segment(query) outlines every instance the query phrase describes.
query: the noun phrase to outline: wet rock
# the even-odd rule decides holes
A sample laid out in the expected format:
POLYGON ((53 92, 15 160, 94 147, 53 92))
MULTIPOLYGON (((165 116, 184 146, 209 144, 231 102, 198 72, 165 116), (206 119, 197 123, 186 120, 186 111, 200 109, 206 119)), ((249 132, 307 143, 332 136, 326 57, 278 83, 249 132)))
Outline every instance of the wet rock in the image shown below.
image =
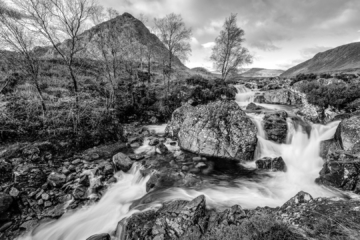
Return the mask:
POLYGON ((157 152, 161 154, 165 154, 169 153, 169 151, 167 147, 162 143, 161 143, 157 145, 156 148, 157 152))
POLYGON ((47 180, 47 175, 38 166, 31 164, 25 163, 15 167, 14 172, 14 181, 20 189, 25 188, 31 187, 32 188, 37 188, 42 186, 47 180))
POLYGON ((320 177, 316 179, 316 183, 337 188, 348 191, 353 191, 356 193, 360 194, 360 159, 349 152, 343 151, 339 151, 328 154, 327 159, 323 166, 322 170, 320 172, 320 177))
POLYGON ((140 154, 133 154, 129 155, 130 159, 135 161, 139 161, 145 158, 145 156, 140 154))
POLYGON ((72 194, 75 199, 80 199, 78 200, 85 199, 87 198, 87 187, 79 185, 80 186, 78 186, 73 190, 72 194))
POLYGON ((288 129, 287 124, 286 118, 287 120, 288 114, 284 111, 278 111, 278 112, 266 114, 263 120, 264 125, 264 129, 267 135, 267 139, 278 143, 285 143, 286 141, 287 133, 288 129))
POLYGON ((11 164, 5 161, 5 159, 0 159, 0 185, 6 182, 8 182, 12 180, 12 168, 13 168, 11 164))
POLYGON ((48 183, 53 187, 62 187, 66 182, 67 177, 66 176, 65 174, 54 172, 52 172, 48 177, 48 183))
POLYGON ((113 175, 114 171, 115 171, 113 165, 110 163, 109 163, 105 165, 104 169, 104 173, 106 176, 111 175, 113 175))
POLYGON ((126 172, 132 167, 133 163, 131 159, 126 155, 122 153, 116 153, 118 154, 114 155, 112 159, 114 164, 118 170, 120 170, 126 172))
POLYGON ((150 140, 149 145, 150 146, 155 146, 160 143, 160 140, 158 138, 154 138, 150 140))
POLYGON ((328 140, 322 141, 320 144, 320 156, 326 161, 328 155, 342 149, 339 143, 334 139, 330 139, 328 140))
POLYGON ((77 159, 71 162, 72 165, 77 165, 81 163, 81 160, 79 159, 77 159))
POLYGON ((152 189, 162 189, 172 187, 192 187, 198 185, 196 184, 201 184, 201 179, 200 179, 193 174, 189 173, 182 173, 166 171, 167 172, 157 172, 152 174, 150 178, 146 184, 146 190, 147 192, 151 190, 152 189))
POLYGON ((246 108, 246 110, 255 111, 265 109, 263 107, 259 106, 254 103, 249 103, 246 108))
POLYGON ((261 94, 262 95, 257 95, 254 100, 255 103, 279 104, 288 105, 298 105, 302 104, 302 100, 301 96, 297 93, 288 89, 281 89, 277 90, 273 90, 267 91, 261 94))
POLYGON ((9 195, 5 193, 1 192, 0 193, 0 216, 4 214, 8 211, 13 202, 13 198, 9 195))
POLYGON ((49 194, 45 193, 44 192, 41 196, 42 199, 46 201, 49 200, 50 197, 49 194))
POLYGON ((100 234, 94 235, 86 239, 87 240, 110 240, 111 238, 109 234, 107 234, 103 233, 105 234, 100 234))
POLYGON ((38 224, 38 220, 30 220, 28 221, 27 221, 22 224, 21 224, 19 228, 25 230, 25 231, 29 231, 35 228, 38 224))
POLYGON ((286 170, 286 165, 282 157, 272 158, 264 157, 266 158, 261 159, 256 161, 256 165, 257 169, 267 170, 276 171, 281 171, 285 172, 286 170))
POLYGON ((251 160, 253 157, 257 141, 256 135, 257 131, 256 127, 251 120, 241 109, 235 102, 225 101, 218 101, 203 105, 199 105, 195 107, 186 104, 173 112, 172 119, 167 128, 167 132, 176 137, 179 141, 179 146, 183 149, 200 155, 214 157, 241 160, 251 160))
POLYGON ((207 166, 205 163, 201 162, 199 163, 194 167, 197 168, 206 168, 207 166))
POLYGON ((88 175, 83 175, 80 179, 79 184, 85 186, 85 187, 89 187, 90 185, 90 180, 88 175))

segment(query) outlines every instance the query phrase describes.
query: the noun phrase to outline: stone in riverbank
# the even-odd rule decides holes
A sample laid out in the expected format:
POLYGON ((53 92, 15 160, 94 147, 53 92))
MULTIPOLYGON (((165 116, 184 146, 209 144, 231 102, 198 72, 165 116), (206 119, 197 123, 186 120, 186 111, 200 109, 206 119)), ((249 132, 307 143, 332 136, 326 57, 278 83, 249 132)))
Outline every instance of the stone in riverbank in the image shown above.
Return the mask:
POLYGON ((112 160, 117 169, 122 171, 127 172, 132 167, 133 163, 133 162, 128 156, 123 153, 120 152, 113 156, 112 160))
POLYGON ((285 172, 286 170, 286 165, 282 157, 278 157, 276 158, 263 158, 259 160, 256 161, 256 165, 257 169, 267 170, 276 171, 281 171, 285 172))
POLYGON ((172 116, 172 119, 168 126, 167 131, 178 138, 180 147, 185 150, 201 155, 213 157, 241 160, 252 160, 254 153, 257 141, 256 135, 257 131, 256 127, 251 120, 241 109, 235 102, 229 101, 218 101, 204 105, 199 105, 194 107, 187 104, 175 111, 172 116))
POLYGON ((278 143, 284 143, 286 142, 287 132, 288 131, 287 120, 288 114, 284 111, 279 111, 272 113, 266 114, 263 120, 264 125, 264 129, 267 135, 267 139, 278 143))
POLYGON ((302 104, 302 100, 300 96, 295 92, 288 89, 280 89, 278 90, 272 90, 264 92, 260 95, 257 95, 254 100, 255 103, 278 104, 289 105, 298 105, 302 104))

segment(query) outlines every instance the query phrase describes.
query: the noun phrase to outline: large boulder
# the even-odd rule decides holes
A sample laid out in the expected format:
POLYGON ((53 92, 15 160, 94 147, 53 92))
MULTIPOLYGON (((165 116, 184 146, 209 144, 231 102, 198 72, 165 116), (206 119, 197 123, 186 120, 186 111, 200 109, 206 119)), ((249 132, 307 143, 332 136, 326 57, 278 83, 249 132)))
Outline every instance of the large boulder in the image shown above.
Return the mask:
POLYGON ((335 135, 335 139, 339 144, 343 150, 347 151, 351 151, 352 153, 356 153, 360 152, 360 116, 354 116, 350 118, 343 120, 339 125, 336 131, 335 135))
POLYGON ((286 141, 288 128, 287 124, 287 120, 288 114, 284 111, 279 111, 272 113, 266 114, 263 120, 264 125, 264 129, 267 135, 267 139, 278 143, 285 143, 286 141))
POLYGON ((261 94, 256 96, 254 100, 254 102, 259 103, 276 104, 291 105, 298 105, 302 104, 302 100, 301 96, 297 93, 288 89, 281 89, 277 90, 272 90, 264 92, 261 94))
POLYGON ((130 157, 123 153, 120 152, 115 155, 114 155, 112 159, 114 164, 118 170, 122 170, 120 171, 126 172, 130 170, 133 164, 133 162, 130 158, 130 157))
POLYGON ((174 111, 171 121, 168 126, 167 131, 178 138, 180 147, 185 150, 201 155, 213 157, 241 160, 252 160, 256 146, 257 140, 257 128, 251 120, 241 109, 235 102, 229 101, 218 101, 203 105, 199 105, 194 107, 187 104, 174 111))
POLYGON ((282 157, 273 158, 269 158, 265 157, 256 161, 256 165, 257 169, 267 170, 276 171, 281 171, 285 172, 286 170, 286 165, 282 157))

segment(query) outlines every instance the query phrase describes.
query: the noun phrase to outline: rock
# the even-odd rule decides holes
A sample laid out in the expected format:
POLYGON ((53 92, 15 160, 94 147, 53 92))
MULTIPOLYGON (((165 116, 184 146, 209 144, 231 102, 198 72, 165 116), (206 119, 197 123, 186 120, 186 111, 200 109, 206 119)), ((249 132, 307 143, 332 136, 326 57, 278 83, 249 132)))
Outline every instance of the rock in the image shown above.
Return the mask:
POLYGON ((66 182, 66 175, 61 173, 53 172, 48 176, 48 180, 47 178, 49 184, 53 187, 62 187, 66 182))
POLYGON ((0 233, 5 231, 14 223, 10 222, 8 222, 4 224, 1 226, 0 224, 0 233))
POLYGON ((265 109, 263 107, 259 106, 254 103, 249 103, 246 108, 246 110, 255 111, 265 109))
POLYGON ((360 159, 349 152, 343 151, 337 151, 332 153, 328 154, 327 158, 320 173, 320 177, 315 180, 316 183, 337 188, 348 191, 353 191, 359 194, 360 192, 360 159))
POLYGON ((106 176, 111 175, 115 174, 114 173, 114 168, 112 164, 110 163, 109 163, 105 165, 104 169, 104 173, 106 176))
POLYGON ((46 193, 43 193, 41 196, 42 199, 46 201, 49 200, 50 196, 46 193))
POLYGON ((8 182, 12 180, 12 168, 13 168, 11 164, 7 162, 3 159, 0 159, 0 185, 4 183, 8 182))
POLYGON ((40 151, 38 147, 34 146, 28 146, 24 148, 22 153, 23 153, 24 156, 31 161, 36 161, 40 159, 40 151))
POLYGON ((132 167, 133 163, 130 158, 126 155, 122 153, 116 153, 118 154, 114 155, 112 159, 114 164, 117 169, 123 171, 123 172, 127 172, 132 167))
POLYGON ((257 95, 254 100, 255 103, 280 104, 287 105, 300 105, 302 104, 302 100, 301 96, 297 93, 288 89, 280 89, 278 90, 272 90, 264 92, 262 95, 257 95))
POLYGON ((35 165, 26 163, 15 167, 14 172, 14 181, 19 189, 26 188, 37 188, 43 185, 47 180, 47 175, 43 172, 44 171, 35 165))
POLYGON ((199 105, 195 107, 186 104, 173 112, 172 119, 167 128, 167 132, 176 137, 179 141, 179 146, 183 149, 200 155, 238 160, 252 160, 257 142, 257 128, 248 116, 241 109, 235 102, 229 101, 218 101, 203 105, 199 105))
POLYGON ((19 194, 20 193, 19 190, 13 187, 12 187, 9 193, 12 197, 17 197, 19 194))
POLYGON ((267 170, 276 171, 281 171, 285 172, 286 170, 286 165, 282 157, 272 158, 266 158, 266 157, 262 159, 256 161, 256 165, 257 169, 267 170))
POLYGON ((38 220, 31 220, 27 221, 22 224, 21 224, 19 228, 22 229, 26 230, 24 231, 29 231, 35 228, 35 226, 39 225, 38 224, 38 220))
POLYGON ((90 185, 90 180, 88 175, 83 175, 80 179, 79 184, 85 186, 85 187, 89 187, 90 185))
POLYGON ((199 163, 194 167, 197 168, 206 168, 207 166, 205 163, 201 162, 199 163))
POLYGON ((45 201, 44 203, 44 207, 47 208, 52 206, 52 202, 50 201, 45 201))
POLYGON ((350 118, 343 120, 339 125, 336 131, 335 135, 335 139, 341 147, 342 149, 346 151, 350 151, 354 153, 360 152, 360 116, 354 116, 350 118))
POLYGON ((150 146, 155 146, 159 144, 160 142, 158 138, 154 138, 150 140, 149 145, 150 146))
POLYGON ((202 159, 202 157, 193 157, 192 160, 198 162, 196 161, 201 161, 202 159))
POLYGON ((194 226, 205 214, 205 197, 202 195, 189 202, 181 200, 174 201, 166 203, 157 212, 151 211, 144 212, 132 215, 124 224, 125 226, 125 239, 177 239, 186 233, 190 227, 194 226))
POLYGON ((81 163, 81 160, 79 159, 77 159, 71 162, 72 165, 77 165, 81 163))
POLYGON ((266 114, 263 120, 264 125, 264 129, 267 135, 267 139, 278 143, 285 143, 286 141, 288 128, 286 119, 289 115, 284 111, 278 111, 278 112, 266 114))
POLYGON ((107 234, 103 233, 105 234, 100 234, 94 235, 86 239, 87 240, 111 240, 111 239, 110 235, 106 233, 107 234))
POLYGON ((158 144, 156 148, 157 152, 161 154, 165 154, 169 153, 169 151, 167 147, 162 143, 158 144))
POLYGON ((13 201, 13 198, 9 195, 5 193, 1 192, 0 193, 0 216, 4 214, 9 210, 11 205, 12 205, 13 201))
POLYGON ((135 161, 139 161, 145 158, 145 156, 140 154, 133 154, 129 155, 130 159, 135 161))
POLYGON ((130 147, 133 148, 139 148, 140 146, 141 145, 137 142, 130 144, 130 147))
POLYGON ((305 192, 301 191, 296 195, 285 203, 285 204, 280 208, 285 209, 289 207, 293 207, 300 204, 311 202, 313 201, 313 197, 309 194, 305 192))
POLYGON ((78 186, 73 190, 72 194, 74 198, 79 200, 84 199, 88 198, 87 197, 87 187, 79 185, 80 186, 78 186))

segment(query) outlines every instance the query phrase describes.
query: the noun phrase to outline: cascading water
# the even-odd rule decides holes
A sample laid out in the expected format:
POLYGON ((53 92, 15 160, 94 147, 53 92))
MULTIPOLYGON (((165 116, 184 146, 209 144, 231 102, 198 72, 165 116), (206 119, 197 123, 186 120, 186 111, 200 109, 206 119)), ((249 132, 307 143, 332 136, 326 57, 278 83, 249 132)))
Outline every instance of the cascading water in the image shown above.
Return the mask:
POLYGON ((116 175, 118 182, 111 187, 98 203, 83 208, 71 213, 66 213, 58 220, 42 224, 32 232, 19 239, 26 240, 84 240, 92 235, 102 233, 110 233, 114 232, 119 221, 124 218, 130 216, 138 210, 130 210, 131 204, 137 199, 143 197, 146 193, 146 183, 150 176, 143 178, 139 170, 141 169, 140 165, 134 164, 128 173, 119 172, 116 175))
MULTIPOLYGON (((253 178, 241 177, 233 180, 231 187, 213 183, 199 190, 180 188, 173 188, 167 189, 156 195, 153 201, 147 204, 147 209, 157 207, 163 202, 178 199, 190 200, 202 194, 206 196, 207 207, 224 208, 238 204, 245 208, 254 208, 260 206, 268 206, 273 207, 280 206, 300 191, 306 191, 315 197, 336 195, 336 193, 317 185, 314 181, 322 167, 323 161, 319 155, 321 141, 332 138, 339 122, 334 122, 325 126, 317 124, 312 124, 310 133, 305 131, 301 126, 295 127, 292 121, 288 118, 288 135, 286 144, 280 144, 267 140, 262 122, 263 114, 248 114, 258 128, 258 143, 256 159, 264 157, 282 157, 286 163, 287 171, 283 172, 260 173, 253 178)), ((109 233, 117 240, 120 233, 113 234, 119 221, 138 211, 134 209, 130 210, 130 206, 137 200, 146 195, 146 183, 150 176, 143 178, 139 171, 141 166, 135 165, 128 173, 117 173, 118 182, 111 187, 98 203, 89 206, 71 213, 67 213, 58 220, 42 224, 29 234, 19 239, 24 240, 41 240, 45 239, 60 240, 84 240, 91 235, 101 233, 109 233)), ((249 93, 247 89, 238 87, 239 93, 236 99, 239 105, 244 107, 252 100, 253 92, 249 93)), ((135 153, 156 151, 155 147, 150 147, 146 138, 143 145, 135 153)), ((176 154, 180 151, 178 145, 168 140, 165 145, 176 154)), ((160 126, 149 126, 148 128, 159 133, 164 133, 165 125, 160 126)), ((253 168, 255 164, 251 161, 246 167, 253 168)), ((282 109, 274 105, 268 109, 282 109)))

